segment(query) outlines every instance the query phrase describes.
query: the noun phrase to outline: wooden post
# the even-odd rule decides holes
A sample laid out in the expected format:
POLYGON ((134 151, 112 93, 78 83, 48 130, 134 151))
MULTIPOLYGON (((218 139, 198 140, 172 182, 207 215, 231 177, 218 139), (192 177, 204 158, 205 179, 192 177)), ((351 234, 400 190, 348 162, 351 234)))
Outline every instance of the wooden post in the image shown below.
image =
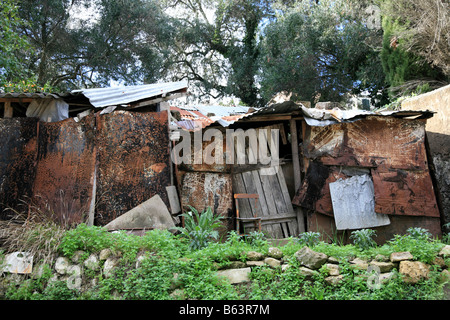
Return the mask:
MULTIPOLYGON (((295 194, 301 186, 301 176, 300 163, 298 147, 298 140, 297 131, 296 120, 292 119, 290 121, 291 145, 292 157, 294 177, 295 194)), ((297 216, 298 229, 299 233, 306 231, 305 226, 304 216, 302 208, 298 207, 295 207, 295 211, 297 216)))
POLYGON ((299 160, 298 143, 296 120, 292 119, 290 121, 291 143, 292 158, 293 164, 294 176, 294 180, 295 192, 300 188, 301 184, 301 179, 300 164, 299 160))
POLYGON ((12 118, 13 114, 13 108, 11 106, 11 102, 9 101, 5 101, 4 104, 4 118, 12 118))

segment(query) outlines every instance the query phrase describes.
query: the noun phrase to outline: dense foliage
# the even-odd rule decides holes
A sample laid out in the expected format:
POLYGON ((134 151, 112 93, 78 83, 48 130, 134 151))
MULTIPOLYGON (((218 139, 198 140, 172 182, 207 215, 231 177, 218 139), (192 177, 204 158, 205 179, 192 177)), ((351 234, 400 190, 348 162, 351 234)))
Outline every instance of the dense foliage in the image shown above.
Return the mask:
POLYGON ((296 98, 313 102, 330 100, 341 101, 352 95, 367 91, 375 106, 380 106, 402 94, 438 87, 449 82, 448 40, 449 36, 449 5, 442 0, 428 0, 416 4, 408 0, 327 0, 319 1, 305 0, 277 1, 255 0, 202 0, 196 1, 174 0, 7 0, 0 5, 0 50, 0 87, 21 89, 16 84, 23 81, 32 83, 31 90, 42 91, 47 88, 54 90, 67 90, 83 87, 107 86, 114 82, 130 84, 187 79, 196 97, 237 97, 242 103, 252 106, 264 105, 273 95, 281 91, 292 92, 296 98))

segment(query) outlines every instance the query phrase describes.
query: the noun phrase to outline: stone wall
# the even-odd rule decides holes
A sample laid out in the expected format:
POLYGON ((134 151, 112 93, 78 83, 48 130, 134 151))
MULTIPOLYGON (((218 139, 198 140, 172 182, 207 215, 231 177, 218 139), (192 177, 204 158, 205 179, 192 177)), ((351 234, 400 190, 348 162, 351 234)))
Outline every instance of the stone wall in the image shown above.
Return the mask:
POLYGON ((444 218, 444 223, 450 223, 450 85, 438 89, 418 96, 407 99, 403 101, 401 106, 402 110, 429 110, 437 113, 431 119, 427 120, 426 128, 428 141, 433 162, 438 187, 440 190, 441 200, 444 218))
MULTIPOLYGON (((370 289, 376 289, 398 276, 402 277, 402 281, 411 284, 415 284, 429 277, 431 270, 439 270, 442 283, 450 281, 449 263, 447 259, 450 255, 450 245, 446 245, 439 252, 431 265, 415 260, 410 252, 394 252, 387 256, 379 255, 372 260, 368 261, 357 258, 343 260, 320 252, 316 252, 305 246, 294 254, 295 258, 299 263, 298 274, 307 281, 314 281, 315 276, 326 273, 325 282, 331 286, 339 285, 345 278, 344 274, 341 274, 343 266, 350 264, 350 268, 361 271, 355 281, 364 281, 370 289)), ((100 278, 115 277, 114 270, 120 266, 121 253, 114 254, 110 249, 105 249, 97 254, 88 254, 82 251, 77 251, 70 260, 63 256, 58 256, 50 266, 52 274, 49 281, 64 281, 70 289, 83 292, 96 287, 100 278)), ((264 266, 284 272, 289 268, 294 268, 293 263, 278 247, 270 247, 266 255, 256 251, 249 251, 245 253, 246 257, 245 261, 230 259, 229 263, 214 263, 217 269, 217 275, 226 279, 232 284, 246 284, 251 282, 251 273, 253 268, 264 266)), ((42 275, 44 265, 38 265, 25 268, 18 273, 12 269, 3 269, 2 281, 0 281, 0 300, 5 298, 4 294, 7 288, 12 283, 18 286, 26 279, 39 279, 42 275)), ((172 299, 185 299, 184 291, 176 273, 174 273, 170 290, 172 299)), ((139 268, 148 255, 142 254, 137 259, 134 267, 139 268)), ((119 292, 113 292, 111 296, 115 299, 124 299, 119 292)))

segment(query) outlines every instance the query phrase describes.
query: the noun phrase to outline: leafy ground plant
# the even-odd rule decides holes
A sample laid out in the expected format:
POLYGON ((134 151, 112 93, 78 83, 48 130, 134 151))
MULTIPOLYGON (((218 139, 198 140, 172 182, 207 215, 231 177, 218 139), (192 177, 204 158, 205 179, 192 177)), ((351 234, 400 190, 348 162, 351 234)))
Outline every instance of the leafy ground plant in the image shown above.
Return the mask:
POLYGON ((372 237, 376 236, 376 231, 371 229, 362 229, 360 230, 356 230, 351 233, 350 239, 354 239, 353 240, 354 245, 364 250, 376 246, 376 242, 374 241, 372 237))
POLYGON ((191 206, 190 207, 191 211, 181 215, 184 219, 184 227, 177 227, 176 229, 181 232, 181 234, 189 240, 191 249, 196 250, 201 249, 207 246, 209 242, 213 240, 217 240, 219 234, 217 230, 214 230, 221 226, 220 217, 215 215, 210 207, 203 211, 200 215, 197 210, 191 206))

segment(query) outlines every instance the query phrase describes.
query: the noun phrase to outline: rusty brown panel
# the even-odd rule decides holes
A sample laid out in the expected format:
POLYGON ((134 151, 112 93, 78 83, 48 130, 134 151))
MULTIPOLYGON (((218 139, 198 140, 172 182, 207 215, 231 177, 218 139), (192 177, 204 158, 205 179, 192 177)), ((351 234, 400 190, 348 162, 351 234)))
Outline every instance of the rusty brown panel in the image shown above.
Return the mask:
POLYGON ((0 147, 0 219, 7 219, 12 215, 12 211, 3 211, 8 208, 18 210, 22 210, 23 201, 28 201, 32 194, 32 188, 35 175, 35 169, 37 153, 37 126, 38 120, 30 118, 4 118, 0 120, 0 138, 1 142, 0 147))
POLYGON ((409 169, 424 170, 428 168, 425 145, 425 126, 426 120, 408 120, 389 117, 368 117, 365 119, 349 123, 344 123, 322 127, 309 127, 304 144, 304 153, 307 158, 318 159, 325 165, 339 165, 369 167, 377 167, 382 166, 386 168, 409 169))
POLYGON ((227 218, 232 211, 233 203, 232 183, 231 174, 227 174, 207 172, 185 172, 181 179, 181 199, 183 206, 183 211, 189 210, 188 204, 200 212, 209 207, 217 214, 227 218))
POLYGON ((170 208, 165 186, 170 186, 170 163, 168 128, 167 112, 148 112, 144 113, 121 111, 97 116, 97 135, 96 139, 98 156, 97 199, 95 225, 104 225, 158 193, 166 205, 170 208))
POLYGON ((95 145, 94 136, 95 120, 93 115, 84 118, 78 123, 71 118, 63 121, 50 123, 39 122, 39 131, 38 136, 39 150, 33 192, 34 201, 38 201, 39 205, 48 207, 47 211, 53 212, 55 220, 63 224, 81 223, 85 220, 92 197, 95 161, 95 145))
POLYGON ((437 204, 431 178, 428 170, 422 171, 392 170, 383 171, 379 169, 375 169, 371 171, 374 184, 375 202, 375 212, 393 215, 423 216, 432 217, 439 217, 440 215, 437 204))

